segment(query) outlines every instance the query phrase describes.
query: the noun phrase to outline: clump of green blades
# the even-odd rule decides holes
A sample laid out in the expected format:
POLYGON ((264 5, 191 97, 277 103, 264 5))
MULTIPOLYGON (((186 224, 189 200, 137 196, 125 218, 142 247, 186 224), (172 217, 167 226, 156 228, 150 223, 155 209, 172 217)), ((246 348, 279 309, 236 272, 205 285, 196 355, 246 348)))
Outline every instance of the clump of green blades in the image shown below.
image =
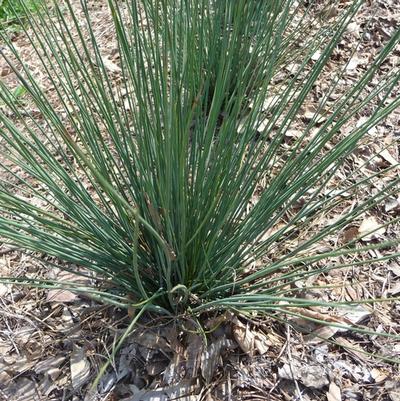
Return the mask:
MULTIPOLYGON (((320 216, 327 215, 345 201, 345 194, 365 189, 382 171, 362 180, 355 175, 344 178, 338 191, 328 190, 332 178, 369 129, 387 117, 400 103, 391 93, 398 87, 400 72, 396 67, 371 86, 374 76, 399 43, 400 31, 396 32, 351 88, 335 102, 328 103, 329 95, 335 91, 346 66, 332 74, 328 91, 320 100, 320 107, 327 115, 316 127, 314 118, 289 148, 283 145, 286 131, 297 122, 314 86, 362 1, 355 1, 331 20, 324 20, 310 1, 188 0, 108 0, 120 57, 119 80, 111 72, 98 42, 87 1, 81 0, 79 16, 68 0, 40 11, 29 19, 29 38, 53 91, 51 97, 23 60, 12 42, 2 35, 7 47, 1 53, 10 62, 27 94, 26 107, 13 101, 12 89, 1 83, 0 100, 8 107, 0 109, 3 170, 14 178, 0 181, 0 235, 16 245, 79 265, 98 279, 99 288, 74 287, 100 299, 123 307, 134 301, 166 313, 199 313, 219 309, 276 314, 294 307, 324 304, 299 297, 293 283, 349 264, 328 262, 330 258, 394 245, 391 241, 368 246, 337 245, 325 252, 315 252, 316 244, 338 232, 398 189, 398 179, 388 182, 385 187, 340 216, 335 223, 310 232, 309 237, 274 257, 274 251, 293 239, 320 216), (367 108, 371 111, 369 119, 341 136, 341 129, 367 108), (277 76, 290 64, 294 69, 281 80, 277 76), (321 54, 317 60, 311 58, 318 50, 321 54), (265 260, 255 269, 251 263, 265 260), (10 161, 20 168, 10 169, 10 161)), ((64 284, 47 282, 29 282, 46 288, 64 284)), ((373 261, 399 256, 394 251, 373 261)))

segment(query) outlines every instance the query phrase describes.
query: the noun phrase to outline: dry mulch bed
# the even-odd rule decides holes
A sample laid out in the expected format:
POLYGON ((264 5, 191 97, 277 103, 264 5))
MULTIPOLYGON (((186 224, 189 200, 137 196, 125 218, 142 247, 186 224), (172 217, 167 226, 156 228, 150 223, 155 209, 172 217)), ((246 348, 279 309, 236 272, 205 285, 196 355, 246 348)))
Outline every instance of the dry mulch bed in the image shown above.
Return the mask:
MULTIPOLYGON (((266 319, 260 320, 253 316, 239 318, 227 313, 221 316, 210 316, 205 323, 206 333, 199 332, 197 322, 185 317, 172 321, 149 315, 140 323, 136 332, 129 337, 94 393, 89 390, 99 368, 106 360, 112 346, 127 326, 130 317, 116 308, 100 305, 90 299, 64 291, 34 289, 0 284, 0 400, 19 401, 44 400, 64 401, 93 400, 111 401, 170 400, 284 400, 315 401, 359 400, 400 401, 400 377, 398 365, 370 354, 382 354, 394 359, 400 357, 400 343, 388 338, 358 334, 349 331, 316 326, 300 319, 287 324, 266 319)), ((394 29, 399 29, 400 3, 396 1, 374 1, 366 4, 350 28, 331 61, 332 67, 348 58, 364 29, 364 36, 356 53, 349 64, 343 88, 355 80, 365 68, 382 43, 394 29)), ((332 271, 329 276, 319 277, 317 284, 351 282, 352 286, 344 286, 326 294, 309 294, 330 299, 351 300, 370 297, 392 297, 400 295, 400 261, 393 260, 385 264, 373 264, 354 269, 332 271)), ((388 147, 366 170, 360 169, 360 176, 399 162, 400 115, 398 111, 365 137, 356 153, 339 174, 356 171, 372 153, 388 147)), ((49 258, 21 251, 3 244, 0 249, 0 276, 27 276, 78 280, 75 276, 48 265, 60 263, 49 258)), ((393 302, 357 307, 350 311, 337 311, 335 318, 342 322, 363 323, 372 330, 399 333, 400 304, 393 302)), ((107 7, 99 2, 91 2, 98 40, 103 43, 110 70, 118 64, 107 7)), ((340 233, 339 241, 350 241, 366 227, 400 214, 400 198, 391 198, 363 222, 358 221, 340 233)), ((18 33, 13 40, 27 57, 31 56, 26 37, 18 33)), ((0 60, 0 77, 9 83, 15 78, 0 60)), ((399 236, 399 226, 377 233, 382 238, 399 236)), ((323 76, 313 93, 316 102, 325 86, 323 76)), ((46 82, 33 56, 30 62, 32 70, 46 82)), ((329 319, 329 311, 314 310, 310 312, 329 319)), ((301 121, 288 135, 288 145, 293 134, 302 128, 301 121)), ((398 52, 389 63, 395 65, 400 61, 398 52)), ((306 120, 308 110, 303 110, 306 120)), ((371 193, 376 190, 371 183, 371 193)), ((368 197, 367 193, 358 196, 368 197)))

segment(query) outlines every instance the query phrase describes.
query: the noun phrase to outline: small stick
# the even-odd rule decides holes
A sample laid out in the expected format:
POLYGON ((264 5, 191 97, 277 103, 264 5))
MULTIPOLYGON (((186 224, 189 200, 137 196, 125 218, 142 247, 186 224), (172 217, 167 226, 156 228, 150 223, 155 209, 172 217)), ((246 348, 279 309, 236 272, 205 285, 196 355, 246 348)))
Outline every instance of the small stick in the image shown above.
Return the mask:
POLYGON ((297 395, 298 393, 298 399, 301 401, 303 401, 303 398, 297 381, 294 376, 292 364, 292 359, 290 341, 290 327, 291 326, 287 325, 287 351, 289 363, 290 372, 293 380, 295 384, 297 395))

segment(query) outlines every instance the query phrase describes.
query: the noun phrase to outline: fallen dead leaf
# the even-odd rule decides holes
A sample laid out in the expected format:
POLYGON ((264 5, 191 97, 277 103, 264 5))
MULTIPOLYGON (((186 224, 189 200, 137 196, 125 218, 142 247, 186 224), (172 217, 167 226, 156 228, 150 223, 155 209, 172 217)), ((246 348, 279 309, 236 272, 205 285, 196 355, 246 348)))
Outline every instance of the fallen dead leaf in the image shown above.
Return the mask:
POLYGON ((226 338, 220 338, 215 342, 209 345, 207 349, 203 352, 201 360, 201 369, 202 375, 206 382, 210 382, 217 367, 219 363, 220 355, 221 350, 223 342, 226 338))
POLYGON ((360 226, 358 230, 360 236, 363 236, 362 241, 370 241, 382 235, 386 232, 386 228, 385 227, 381 227, 381 225, 378 221, 375 216, 371 216, 365 219, 364 219, 360 226))
POLYGON ((302 363, 302 362, 295 360, 291 364, 285 363, 282 367, 278 369, 278 375, 281 379, 292 380, 299 380, 307 387, 318 389, 321 389, 329 384, 329 380, 328 379, 325 371, 321 365, 317 365, 311 364, 307 362, 302 363))
POLYGON ((351 23, 347 25, 346 30, 350 33, 356 38, 360 37, 359 36, 360 27, 358 23, 356 22, 351 22, 351 23))
POLYGON ((311 57, 312 60, 314 61, 318 61, 320 58, 322 54, 321 50, 317 50, 311 57))
POLYGON ((356 357, 363 362, 367 361, 371 359, 369 355, 364 352, 362 348, 357 344, 349 341, 344 338, 339 337, 336 341, 336 343, 346 348, 347 352, 355 357, 356 357))
POLYGON ((338 8, 334 5, 329 5, 320 12, 320 18, 324 20, 328 20, 332 18, 333 18, 339 14, 338 8))
POLYGON ((352 241, 357 237, 359 232, 357 227, 348 227, 343 233, 343 237, 342 235, 343 240, 341 240, 345 243, 348 243, 352 241))
POLYGON ((307 387, 313 388, 320 389, 326 386, 329 382, 327 377, 323 369, 321 369, 321 366, 315 365, 309 365, 303 368, 301 372, 301 376, 300 381, 307 387))
POLYGON ((164 357, 162 360, 161 358, 158 360, 154 359, 154 362, 149 362, 151 363, 146 364, 145 368, 147 373, 151 376, 154 376, 159 375, 163 372, 166 372, 166 370, 169 366, 164 357))
POLYGON ((364 62, 365 61, 360 59, 356 56, 353 56, 350 60, 346 67, 346 70, 350 71, 355 70, 358 66, 363 64, 364 62))
POLYGON ((163 376, 163 380, 165 384, 170 385, 178 383, 182 380, 184 372, 184 367, 182 363, 182 357, 180 354, 174 353, 174 354, 169 364, 164 371, 163 376))
POLYGON ((320 112, 317 113, 317 107, 313 106, 306 106, 306 108, 302 110, 303 112, 302 117, 308 122, 313 121, 315 125, 316 124, 320 124, 327 120, 326 116, 320 114, 320 112))
POLYGON ((388 290, 388 294, 393 295, 398 295, 400 292, 400 282, 397 282, 393 284, 388 290))
POLYGON ((38 387, 39 393, 44 395, 47 396, 55 389, 57 388, 57 385, 53 382, 55 381, 51 380, 50 376, 44 376, 40 381, 38 387))
POLYGON ((301 134, 300 130, 292 129, 288 129, 290 130, 286 130, 284 136, 285 134, 285 137, 293 138, 297 138, 301 136, 301 134))
POLYGON ((233 328, 233 334, 235 339, 243 351, 244 352, 248 354, 253 354, 254 350, 254 337, 252 333, 250 331, 247 326, 235 325, 233 328))
POLYGON ((62 313, 61 318, 61 325, 60 323, 58 327, 59 329, 66 328, 72 328, 74 325, 74 323, 71 312, 70 312, 66 306, 65 306, 62 313))
POLYGON ((0 366, 3 369, 8 373, 14 375, 20 375, 28 371, 33 368, 37 362, 35 359, 29 358, 29 359, 25 356, 14 354, 6 356, 2 358, 4 363, 1 363, 0 366))
POLYGON ((131 340, 138 344, 144 347, 151 349, 160 350, 167 352, 171 350, 169 345, 167 341, 164 337, 157 333, 149 330, 147 330, 137 333, 135 333, 131 340))
POLYGON ((237 320, 232 329, 234 337, 237 342, 242 350, 249 355, 253 355, 257 350, 260 355, 265 354, 269 348, 269 341, 266 335, 258 331, 252 330, 246 325, 237 320))
POLYGON ((278 223, 264 233, 260 239, 260 241, 264 241, 268 240, 271 236, 277 233, 277 232, 287 226, 285 225, 287 224, 279 223, 278 223))
POLYGON ((66 358, 63 356, 54 356, 42 360, 36 364, 35 369, 34 369, 36 374, 41 374, 48 375, 50 376, 52 380, 54 380, 58 377, 61 372, 60 368, 66 358))
POLYGON ((36 390, 35 382, 29 379, 24 377, 20 377, 9 386, 4 393, 10 400, 14 401, 31 401, 40 399, 38 394, 36 390))
POLYGON ((385 210, 386 212, 390 212, 395 210, 400 209, 400 197, 396 199, 388 199, 385 203, 385 210))
MULTIPOLYGON (((47 302, 57 303, 71 303, 75 301, 79 296, 71 291, 62 289, 52 289, 47 292, 47 296, 46 298, 47 302)), ((61 283, 64 282, 70 283, 85 284, 89 282, 89 279, 83 277, 70 271, 60 270, 56 269, 52 274, 51 278, 61 283)))
POLYGON ((327 401, 340 401, 342 400, 341 391, 339 387, 333 382, 331 382, 329 386, 329 389, 326 395, 327 395, 327 401))
MULTIPOLYGON (((315 312, 311 315, 320 320, 334 323, 338 323, 345 326, 348 326, 348 328, 341 328, 333 326, 325 325, 314 330, 310 334, 305 337, 306 343, 318 343, 325 339, 328 339, 335 335, 338 332, 345 332, 350 329, 351 325, 358 324, 364 319, 372 313, 370 311, 361 306, 355 306, 351 308, 338 308, 336 311, 336 316, 331 316, 315 312)), ((308 315, 311 311, 307 311, 308 315)))
POLYGON ((111 60, 107 57, 104 57, 103 56, 102 61, 106 69, 108 70, 112 73, 117 73, 121 72, 121 68, 111 60))
POLYGON ((0 297, 4 297, 9 293, 11 286, 8 284, 6 284, 0 283, 0 297))
POLYGON ((393 262, 388 266, 388 270, 390 270, 396 277, 400 277, 400 264, 393 262))
POLYGON ((74 345, 73 350, 70 357, 70 366, 72 386, 74 389, 78 389, 82 387, 82 385, 86 383, 89 378, 90 374, 90 364, 85 354, 84 348, 74 345))
POLYGON ((46 299, 48 303, 49 302, 68 303, 74 302, 77 298, 77 294, 70 292, 72 291, 65 290, 53 289, 48 291, 46 299))
POLYGON ((202 337, 199 335, 194 334, 190 334, 188 338, 188 346, 185 350, 185 356, 187 361, 186 366, 187 375, 193 378, 196 377, 199 368, 201 363, 201 356, 203 352, 204 348, 204 343, 202 337))
POLYGON ((257 332, 255 334, 255 347, 260 355, 264 355, 268 351, 270 344, 268 338, 263 333, 257 332))
POLYGON ((0 387, 1 390, 2 386, 8 386, 11 381, 13 377, 10 374, 3 370, 4 368, 0 362, 0 381, 1 384, 0 387))
POLYGON ((7 68, 1 68, 0 71, 0 77, 4 77, 10 74, 11 74, 12 71, 10 67, 5 67, 7 68))
POLYGON ((338 332, 338 328, 337 327, 329 326, 322 326, 322 327, 315 329, 312 333, 305 337, 305 341, 309 344, 314 344, 319 343, 324 340, 328 339, 332 337, 338 332))
POLYGON ((224 335, 222 336, 208 346, 206 350, 203 353, 201 359, 201 369, 202 375, 206 382, 210 382, 213 377, 215 371, 220 361, 220 356, 222 349, 228 348, 232 347, 231 341, 227 340, 224 335))
POLYGON ((394 158, 390 153, 388 150, 389 149, 385 149, 379 153, 379 156, 385 160, 387 162, 393 166, 395 166, 399 164, 399 161, 394 158))
POLYGON ((386 389, 391 400, 392 401, 400 401, 400 382, 395 380, 390 380, 392 381, 386 381, 385 384, 385 389, 386 389))
POLYGON ((376 383, 382 382, 387 379, 388 375, 388 373, 381 370, 377 368, 373 368, 370 372, 371 376, 375 382, 376 383))
POLYGON ((132 371, 131 366, 130 366, 132 361, 136 356, 137 351, 136 348, 135 344, 130 343, 124 346, 121 351, 120 354, 117 372, 117 380, 120 380, 126 376, 132 371))

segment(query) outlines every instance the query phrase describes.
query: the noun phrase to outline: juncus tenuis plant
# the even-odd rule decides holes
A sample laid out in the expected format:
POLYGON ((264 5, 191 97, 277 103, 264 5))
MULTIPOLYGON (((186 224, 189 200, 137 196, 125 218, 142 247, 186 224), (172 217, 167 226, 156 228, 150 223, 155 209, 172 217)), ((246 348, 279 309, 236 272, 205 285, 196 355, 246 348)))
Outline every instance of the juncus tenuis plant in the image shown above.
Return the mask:
POLYGON ((49 255, 82 268, 99 283, 94 288, 46 281, 30 283, 45 287, 64 286, 91 294, 95 298, 127 308, 133 302, 138 309, 151 308, 161 313, 198 315, 215 309, 274 315, 299 313, 299 308, 328 304, 302 295, 295 283, 337 269, 369 263, 369 259, 340 258, 357 253, 363 254, 374 248, 388 248, 374 259, 374 263, 397 256, 394 239, 375 243, 359 242, 358 235, 345 243, 333 241, 343 229, 398 190, 398 177, 385 182, 377 191, 349 208, 344 208, 350 195, 361 191, 394 166, 361 179, 356 173, 346 176, 337 174, 368 131, 398 107, 400 99, 392 96, 400 81, 398 66, 374 81, 381 67, 399 44, 400 31, 396 31, 350 87, 332 100, 346 70, 346 63, 332 72, 311 118, 287 146, 287 131, 297 128, 313 90, 362 1, 350 2, 328 21, 315 11, 315 3, 291 0, 271 1, 228 0, 178 0, 108 1, 119 55, 119 66, 111 71, 96 37, 87 0, 80 1, 80 18, 68 0, 43 9, 28 20, 29 40, 40 61, 52 94, 39 83, 12 42, 3 34, 4 47, 1 52, 27 93, 27 107, 14 101, 11 88, 1 82, 0 99, 7 107, 0 110, 3 170, 13 175, 14 181, 0 180, 0 235, 22 248, 49 255), (314 223, 340 209, 333 223, 314 223), (361 112, 370 110, 361 124, 354 124, 361 112), (20 167, 17 172, 9 167, 11 162, 20 167))

